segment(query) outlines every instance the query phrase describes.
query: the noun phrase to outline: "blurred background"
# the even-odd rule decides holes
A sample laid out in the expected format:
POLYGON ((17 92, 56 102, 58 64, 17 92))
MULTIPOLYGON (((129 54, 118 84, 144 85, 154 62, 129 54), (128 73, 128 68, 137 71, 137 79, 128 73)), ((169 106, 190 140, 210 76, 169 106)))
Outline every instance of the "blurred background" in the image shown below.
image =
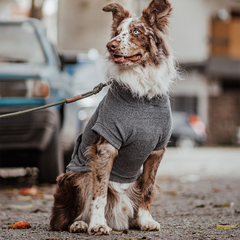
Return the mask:
MULTIPOLYGON (((173 113, 173 135, 169 144, 181 148, 191 148, 202 145, 207 146, 222 146, 240 147, 240 0, 171 0, 173 11, 171 19, 171 45, 181 70, 181 80, 176 81, 170 94, 173 113)), ((102 70, 103 58, 106 48, 106 44, 110 37, 111 15, 101 11, 102 7, 111 1, 103 0, 0 0, 0 21, 20 21, 29 17, 38 19, 42 22, 48 39, 57 50, 58 57, 64 65, 64 69, 70 77, 69 87, 75 95, 92 89, 97 83, 105 81, 102 70)), ((93 97, 85 101, 78 101, 76 108, 76 121, 81 132, 103 95, 93 97)), ((140 16, 142 9, 151 1, 147 0, 122 0, 118 1, 123 4, 126 8, 140 16)))

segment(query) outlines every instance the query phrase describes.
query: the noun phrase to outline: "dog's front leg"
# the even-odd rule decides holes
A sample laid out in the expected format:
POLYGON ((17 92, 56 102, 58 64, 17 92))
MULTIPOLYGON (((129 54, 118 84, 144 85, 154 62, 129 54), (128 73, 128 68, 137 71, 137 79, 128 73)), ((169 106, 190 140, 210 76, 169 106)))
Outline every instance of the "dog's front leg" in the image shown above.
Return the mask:
POLYGON ((117 149, 101 137, 96 145, 92 147, 93 163, 92 171, 93 189, 93 194, 91 206, 91 215, 90 222, 88 230, 89 235, 97 235, 110 234, 111 229, 107 225, 105 217, 105 208, 107 201, 107 194, 108 188, 109 178, 113 163, 114 159, 118 153, 117 149))
POLYGON ((138 216, 137 221, 139 226, 141 230, 160 230, 160 224, 153 219, 151 213, 151 204, 153 196, 153 192, 155 183, 156 174, 160 163, 165 151, 165 147, 164 149, 157 151, 152 152, 145 162, 143 168, 142 180, 141 187, 141 195, 139 205, 138 216))

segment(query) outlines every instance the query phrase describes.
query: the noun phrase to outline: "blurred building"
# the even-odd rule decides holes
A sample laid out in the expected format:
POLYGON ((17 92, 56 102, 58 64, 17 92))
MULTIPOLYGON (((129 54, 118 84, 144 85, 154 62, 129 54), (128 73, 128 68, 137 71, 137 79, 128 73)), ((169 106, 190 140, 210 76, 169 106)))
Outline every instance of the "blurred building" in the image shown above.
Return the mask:
MULTIPOLYGON (((184 70, 181 75, 183 80, 178 80, 174 86, 171 94, 172 108, 175 110, 184 111, 197 114, 206 122, 208 130, 208 143, 212 145, 223 144, 233 144, 238 141, 237 136, 240 135, 240 0, 170 0, 174 9, 171 22, 171 44, 173 48, 180 65, 184 70)), ((104 0, 59 0, 58 23, 58 44, 60 49, 67 50, 87 51, 92 47, 96 48, 103 54, 110 36, 111 14, 100 11, 104 5, 112 1, 104 0)), ((148 4, 151 0, 119 0, 125 7, 139 16, 143 7, 148 4)))
POLYGON ((198 114, 207 123, 208 131, 208 143, 212 145, 225 144, 237 144, 240 131, 240 1, 234 0, 197 0, 193 1, 187 0, 171 0, 174 10, 172 22, 172 47, 176 52, 176 56, 182 66, 186 69, 186 73, 182 77, 185 81, 178 81, 174 88, 172 104, 173 109, 194 112, 198 114))

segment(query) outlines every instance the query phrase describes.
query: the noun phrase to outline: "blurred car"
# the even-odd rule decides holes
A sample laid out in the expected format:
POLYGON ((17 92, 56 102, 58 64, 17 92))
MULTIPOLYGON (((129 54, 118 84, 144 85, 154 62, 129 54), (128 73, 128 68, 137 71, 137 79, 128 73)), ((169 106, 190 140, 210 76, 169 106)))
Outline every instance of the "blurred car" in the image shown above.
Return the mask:
MULTIPOLYGON (((69 63, 64 55, 60 56, 57 50, 48 40, 41 22, 35 19, 28 19, 24 21, 14 22, 0 21, 0 110, 0 114, 8 113, 56 102, 73 96, 73 92, 70 86, 71 82, 71 77, 64 68, 64 64, 69 63)), ((26 114, 13 117, 0 119, 0 153, 2 157, 7 151, 7 159, 1 158, 0 163, 0 167, 27 167, 36 166, 39 170, 39 178, 40 182, 47 182, 54 183, 58 174, 63 171, 63 154, 73 149, 76 137, 79 132, 79 125, 77 117, 78 109, 76 103, 72 103, 26 114), (34 154, 28 162, 25 157, 20 162, 18 158, 22 154, 27 155, 33 152, 34 149, 34 154), (20 154, 15 157, 14 152, 19 149, 20 154)))
POLYGON ((182 148, 192 148, 196 146, 200 145, 205 141, 207 137, 206 132, 206 128, 204 123, 197 115, 184 112, 176 111, 172 111, 173 125, 173 130, 171 138, 169 144, 169 146, 176 146, 182 148))

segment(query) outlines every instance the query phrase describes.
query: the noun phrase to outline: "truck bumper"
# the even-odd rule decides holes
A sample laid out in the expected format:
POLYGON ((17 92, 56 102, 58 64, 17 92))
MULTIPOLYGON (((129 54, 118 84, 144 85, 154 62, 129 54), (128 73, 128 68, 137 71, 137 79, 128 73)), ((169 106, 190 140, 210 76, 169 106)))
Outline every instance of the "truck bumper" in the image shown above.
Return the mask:
MULTIPOLYGON (((55 124, 57 124, 59 116, 56 110, 52 109, 47 109, 45 110, 37 111, 8 118, 4 118, 0 119, 0 150, 23 149, 31 149, 44 150, 49 143, 51 139, 54 129, 55 124)), ((0 114, 3 114, 9 112, 22 110, 23 109, 3 108, 0 110, 0 114)))

